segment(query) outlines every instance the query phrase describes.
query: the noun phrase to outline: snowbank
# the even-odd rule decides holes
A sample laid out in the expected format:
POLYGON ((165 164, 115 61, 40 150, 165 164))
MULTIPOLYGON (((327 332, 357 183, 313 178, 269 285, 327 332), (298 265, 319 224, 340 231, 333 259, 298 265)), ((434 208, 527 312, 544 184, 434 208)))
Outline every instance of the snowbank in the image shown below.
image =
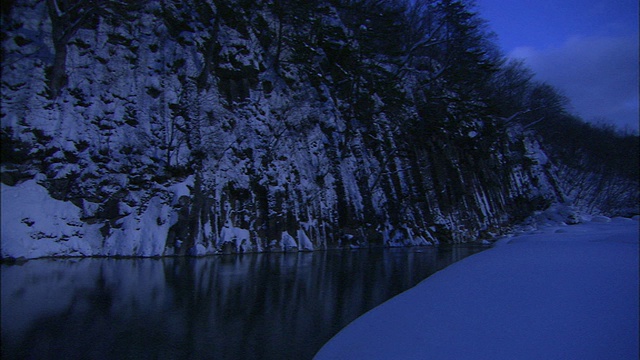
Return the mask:
MULTIPOLYGON (((100 229, 104 224, 90 224, 81 220, 83 210, 77 207, 70 202, 57 200, 51 197, 46 189, 38 183, 38 177, 13 186, 1 185, 1 253, 3 258, 20 258, 31 259, 43 257, 112 255, 133 256, 156 256, 163 255, 168 230, 177 220, 177 216, 173 215, 169 206, 158 196, 151 198, 147 203, 145 209, 140 215, 132 212, 120 220, 118 228, 113 228, 107 238, 102 234, 100 229)), ((176 192, 179 196, 181 189, 177 188, 176 192)), ((89 206, 85 201, 85 209, 89 206)))
POLYGON ((91 239, 99 239, 99 230, 97 226, 89 226, 80 220, 80 209, 69 202, 60 201, 50 197, 46 189, 38 184, 35 178, 13 187, 1 183, 1 245, 3 257, 16 257, 33 258, 49 256, 91 256, 101 244, 91 241, 91 239))
POLYGON ((639 359, 639 327, 638 222, 627 219, 613 219, 609 222, 598 221, 572 226, 547 227, 535 233, 505 239, 499 246, 465 259, 433 275, 412 289, 399 295, 362 316, 340 332, 317 353, 316 359, 618 359, 639 359))

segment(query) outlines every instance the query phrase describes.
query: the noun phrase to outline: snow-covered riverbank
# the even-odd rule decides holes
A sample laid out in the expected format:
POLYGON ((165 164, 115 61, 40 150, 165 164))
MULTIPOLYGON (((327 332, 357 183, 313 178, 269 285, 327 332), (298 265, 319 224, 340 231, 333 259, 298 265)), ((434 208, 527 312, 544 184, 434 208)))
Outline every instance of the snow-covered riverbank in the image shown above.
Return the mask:
POLYGON ((318 352, 317 359, 638 359, 639 350, 639 221, 629 219, 596 217, 591 222, 570 226, 545 226, 536 231, 500 240, 494 248, 463 260, 433 275, 412 289, 399 295, 364 315, 345 328, 318 352))

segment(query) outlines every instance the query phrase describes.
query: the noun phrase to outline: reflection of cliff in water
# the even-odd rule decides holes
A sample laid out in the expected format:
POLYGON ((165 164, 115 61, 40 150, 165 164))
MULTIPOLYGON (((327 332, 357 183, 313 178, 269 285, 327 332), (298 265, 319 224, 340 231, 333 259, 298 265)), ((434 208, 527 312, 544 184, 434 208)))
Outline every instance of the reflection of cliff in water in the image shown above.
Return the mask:
POLYGON ((332 336, 358 316, 445 266, 482 249, 478 247, 454 247, 315 252, 311 253, 248 254, 197 258, 46 260, 31 261, 21 266, 2 266, 2 328, 3 358, 198 358, 299 358, 309 358, 332 336))

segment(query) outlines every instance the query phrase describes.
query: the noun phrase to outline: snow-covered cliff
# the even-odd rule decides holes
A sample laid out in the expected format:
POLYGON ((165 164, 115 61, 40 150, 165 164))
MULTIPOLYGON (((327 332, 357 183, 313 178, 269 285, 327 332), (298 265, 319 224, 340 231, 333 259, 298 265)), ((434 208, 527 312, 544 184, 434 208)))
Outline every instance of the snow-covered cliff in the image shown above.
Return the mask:
MULTIPOLYGON (((484 82, 457 79, 460 72, 418 40, 412 48, 380 33, 398 26, 375 30, 382 21, 376 9, 358 12, 339 1, 199 1, 101 2, 37 0, 16 2, 3 16, 2 105, 2 258, 69 255, 150 256, 259 251, 297 251, 337 247, 398 246, 469 241, 484 237, 561 199, 553 167, 532 135, 492 114, 488 104, 472 96, 484 82)), ((440 49, 479 57, 474 66, 485 66, 471 44, 463 50, 440 49)))

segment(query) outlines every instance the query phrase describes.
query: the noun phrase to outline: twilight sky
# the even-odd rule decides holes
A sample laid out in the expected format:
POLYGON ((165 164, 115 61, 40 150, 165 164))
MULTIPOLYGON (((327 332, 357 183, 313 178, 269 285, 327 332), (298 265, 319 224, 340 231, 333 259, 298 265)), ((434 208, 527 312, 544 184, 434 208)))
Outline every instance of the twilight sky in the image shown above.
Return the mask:
POLYGON ((573 112, 588 121, 604 121, 614 123, 618 128, 638 131, 639 127, 639 62, 638 51, 639 17, 638 0, 476 0, 477 10, 482 18, 488 20, 490 28, 498 35, 498 43, 508 57, 524 59, 527 65, 537 74, 536 79, 546 82, 554 86, 571 99, 573 112))

